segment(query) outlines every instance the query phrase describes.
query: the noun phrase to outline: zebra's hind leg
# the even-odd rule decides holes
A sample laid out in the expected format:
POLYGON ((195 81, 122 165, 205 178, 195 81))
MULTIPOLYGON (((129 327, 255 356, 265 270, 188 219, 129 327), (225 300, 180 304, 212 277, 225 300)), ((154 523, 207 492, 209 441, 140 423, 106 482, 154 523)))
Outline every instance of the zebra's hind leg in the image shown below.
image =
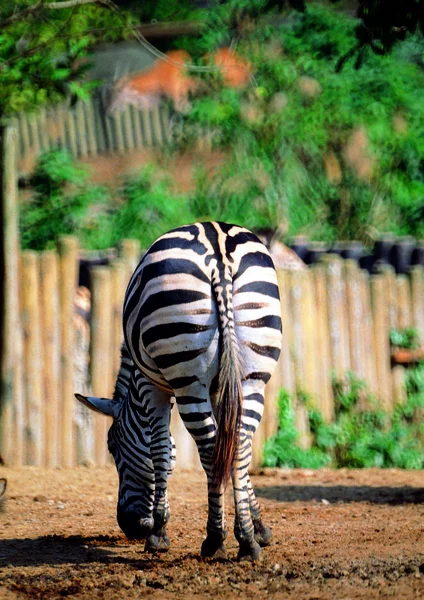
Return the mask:
POLYGON ((227 536, 224 509, 224 490, 223 486, 217 487, 212 484, 208 474, 208 498, 209 510, 207 526, 207 537, 203 542, 201 548, 201 556, 204 558, 222 559, 227 557, 227 550, 224 542, 227 536))
POLYGON ((250 478, 248 477, 247 483, 251 516, 254 528, 254 537, 257 543, 262 547, 268 546, 271 542, 272 534, 271 528, 263 523, 261 515, 261 509, 254 493, 250 478))
POLYGON ((256 539, 254 523, 251 512, 250 495, 251 484, 248 472, 248 468, 251 458, 251 442, 252 436, 245 432, 242 425, 240 433, 239 445, 237 457, 232 474, 232 478, 235 508, 234 534, 239 544, 238 560, 249 560, 254 562, 260 560, 261 550, 260 545, 256 539))
POLYGON ((170 514, 167 491, 167 481, 171 465, 172 443, 170 437, 170 413, 171 407, 169 395, 156 389, 153 385, 147 383, 148 393, 145 409, 148 416, 151 432, 150 452, 155 474, 155 489, 153 511, 153 528, 146 540, 145 551, 152 552, 169 550, 170 541, 166 532, 166 527, 170 514))
POLYGON ((204 387, 196 381, 190 386, 184 387, 184 395, 176 395, 177 406, 181 417, 188 431, 196 443, 200 459, 208 481, 208 506, 207 535, 201 546, 201 557, 206 558, 224 558, 228 555, 224 543, 227 536, 224 509, 224 488, 222 484, 218 489, 211 479, 211 472, 212 458, 216 436, 216 426, 214 421, 210 399, 204 387))

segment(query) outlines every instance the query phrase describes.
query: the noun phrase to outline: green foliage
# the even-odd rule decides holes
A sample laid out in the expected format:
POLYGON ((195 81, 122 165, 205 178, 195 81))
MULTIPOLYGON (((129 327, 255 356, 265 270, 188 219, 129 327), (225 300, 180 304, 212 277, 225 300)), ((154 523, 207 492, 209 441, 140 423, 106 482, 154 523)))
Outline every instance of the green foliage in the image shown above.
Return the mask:
MULTIPOLYGON (((128 37, 129 31, 119 16, 108 8, 99 4, 83 4, 74 7, 52 10, 40 6, 35 12, 24 16, 3 26, 0 33, 0 116, 9 116, 21 111, 30 111, 47 102, 56 102, 70 93, 85 99, 93 86, 93 82, 84 82, 82 78, 85 67, 79 65, 77 60, 86 55, 90 47, 100 41, 112 41, 128 37)), ((0 8, 0 22, 3 22, 14 14, 39 4, 34 0, 21 0, 17 2, 2 2, 0 8)), ((135 18, 126 13, 125 17, 129 22, 136 23, 135 18)))
POLYGON ((98 186, 86 186, 87 173, 80 167, 75 165, 67 152, 57 151, 44 154, 40 159, 38 166, 33 176, 34 196, 21 206, 20 218, 21 243, 23 248, 38 250, 54 247, 57 236, 64 234, 72 234, 81 230, 87 221, 93 206, 103 202, 107 197, 106 190, 98 186))
POLYGON ((294 425, 294 417, 291 397, 283 391, 280 398, 280 416, 279 429, 276 435, 265 443, 264 454, 264 465, 269 466, 279 466, 319 468, 325 464, 335 467, 360 468, 380 467, 385 468, 395 467, 409 469, 420 469, 424 467, 424 425, 420 417, 424 408, 424 364, 407 372, 406 380, 407 392, 407 403, 396 406, 392 416, 374 406, 372 398, 364 396, 365 386, 351 373, 346 382, 334 381, 333 389, 335 398, 335 419, 333 423, 326 424, 320 412, 309 402, 308 407, 309 420, 312 439, 312 446, 310 450, 301 450, 297 444, 298 435, 294 425), (363 409, 360 403, 365 400, 369 408, 363 409))
POLYGON ((52 151, 42 155, 32 178, 33 196, 27 201, 22 203, 20 221, 22 247, 37 250, 54 247, 59 235, 71 233, 78 236, 83 247, 90 249, 100 249, 117 245, 122 238, 131 237, 139 240, 144 248, 148 247, 155 239, 168 230, 194 220, 188 198, 173 193, 169 181, 162 176, 152 167, 145 168, 140 176, 125 180, 117 192, 117 199, 104 187, 87 184, 87 172, 73 160, 69 153, 62 151, 52 151))
POLYGON ((280 393, 279 402, 279 429, 277 433, 273 438, 266 441, 264 449, 264 465, 272 467, 276 466, 292 468, 319 468, 326 465, 329 461, 330 457, 318 447, 312 449, 308 451, 303 450, 297 445, 298 433, 295 427, 292 399, 288 393, 284 390, 280 393))
POLYGON ((389 334, 390 340, 391 345, 401 348, 411 349, 415 349, 419 347, 419 338, 418 331, 414 328, 406 328, 404 329, 394 329, 390 330, 389 334))
POLYGON ((121 190, 122 203, 113 216, 115 235, 115 243, 124 237, 132 237, 140 240, 142 247, 146 248, 158 237, 168 230, 192 221, 187 198, 173 193, 171 189, 169 180, 158 174, 153 167, 149 167, 137 178, 127 180, 121 190))
MULTIPOLYGON (((419 100, 424 82, 423 72, 405 52, 394 52, 389 56, 370 55, 359 71, 348 65, 340 74, 335 72, 336 61, 356 43, 355 32, 356 20, 317 5, 310 5, 304 15, 295 14, 281 27, 257 23, 251 35, 245 34, 237 46, 237 52, 246 57, 254 67, 255 87, 251 86, 244 90, 230 90, 222 87, 216 75, 206 74, 205 94, 193 99, 191 112, 183 117, 182 135, 175 141, 179 150, 192 147, 200 132, 211 136, 213 147, 227 150, 228 162, 218 180, 238 175, 241 163, 261 166, 255 171, 273 171, 267 189, 279 197, 284 207, 287 235, 304 233, 313 238, 326 240, 359 238, 370 244, 381 232, 390 230, 399 235, 410 234, 421 238, 424 234, 424 109, 419 100), (354 131, 366 132, 360 167, 347 157, 346 147, 354 131), (340 178, 329 178, 324 158, 329 155, 335 156, 340 166, 340 178), (396 117, 405 127, 395 125, 396 117)), ((212 50, 229 32, 230 6, 224 5, 210 18, 217 20, 217 24, 208 28, 197 45, 204 52, 212 50)), ((257 184, 252 183, 252 191, 246 193, 244 214, 250 215, 255 209, 257 184)), ((233 203, 233 191, 229 194, 222 190, 222 198, 214 209, 216 218, 222 218, 220 208, 233 203)), ((271 224, 277 220, 279 207, 271 207, 271 224)), ((218 186, 213 182, 211 192, 218 186)), ((422 44, 417 37, 414 44, 422 44)))

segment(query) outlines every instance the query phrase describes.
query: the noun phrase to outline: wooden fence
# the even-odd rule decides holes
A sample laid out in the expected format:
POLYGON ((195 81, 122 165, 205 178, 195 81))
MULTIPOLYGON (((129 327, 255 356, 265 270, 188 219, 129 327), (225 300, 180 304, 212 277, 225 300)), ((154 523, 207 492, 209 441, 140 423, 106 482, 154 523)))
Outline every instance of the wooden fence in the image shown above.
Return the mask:
MULTIPOLYGON (((10 436, 13 440, 10 462, 16 465, 72 466, 78 464, 105 464, 110 462, 106 444, 106 435, 109 424, 108 418, 90 412, 74 400, 74 391, 87 392, 86 383, 89 370, 91 391, 96 395, 111 396, 119 363, 122 305, 126 284, 141 252, 136 241, 122 241, 118 259, 108 266, 94 267, 92 271, 91 326, 81 317, 75 307, 84 295, 77 285, 78 243, 73 237, 62 237, 57 251, 23 251, 20 256, 19 311, 15 329, 9 333, 15 344, 12 412, 10 436)), ((300 390, 311 395, 327 421, 332 421, 334 409, 331 381, 332 370, 341 379, 351 370, 364 380, 386 410, 391 410, 396 402, 404 402, 403 366, 392 368, 389 340, 389 328, 416 327, 424 343, 424 268, 418 267, 411 270, 410 276, 398 276, 389 268, 380 274, 371 276, 359 269, 356 262, 328 255, 322 262, 305 271, 285 270, 278 271, 284 338, 282 352, 276 373, 268 384, 264 418, 254 440, 254 465, 259 466, 264 440, 277 431, 277 399, 281 387, 294 394, 300 390)), ((172 410, 172 430, 177 446, 177 463, 180 468, 197 468, 199 464, 195 447, 176 411, 172 410)), ((308 445, 308 422, 304 406, 300 402, 295 404, 296 419, 304 446, 308 445)))
POLYGON ((111 114, 107 113, 105 104, 100 96, 95 96, 84 102, 80 101, 71 109, 63 105, 40 109, 37 113, 29 114, 22 113, 14 122, 18 135, 17 139, 18 167, 21 173, 31 172, 37 158, 42 152, 54 149, 65 148, 77 158, 111 153, 121 155, 134 150, 149 148, 162 145, 171 137, 171 118, 167 103, 161 103, 149 110, 139 110, 130 105, 122 111, 111 114))

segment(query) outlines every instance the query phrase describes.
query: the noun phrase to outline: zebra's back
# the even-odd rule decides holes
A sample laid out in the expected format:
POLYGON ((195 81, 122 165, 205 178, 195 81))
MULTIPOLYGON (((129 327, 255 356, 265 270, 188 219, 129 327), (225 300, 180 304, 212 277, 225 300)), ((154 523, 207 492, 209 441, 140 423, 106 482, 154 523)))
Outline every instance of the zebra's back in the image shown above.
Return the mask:
POLYGON ((279 355, 281 339, 281 323, 278 285, 272 261, 267 250, 254 234, 241 227, 223 223, 213 222, 196 224, 178 228, 160 237, 145 254, 129 283, 124 306, 125 338, 132 358, 143 374, 155 384, 171 393, 196 377, 213 393, 218 373, 220 353, 220 334, 229 322, 234 322, 233 334, 237 340, 240 362, 244 379, 260 379, 266 383, 279 355))

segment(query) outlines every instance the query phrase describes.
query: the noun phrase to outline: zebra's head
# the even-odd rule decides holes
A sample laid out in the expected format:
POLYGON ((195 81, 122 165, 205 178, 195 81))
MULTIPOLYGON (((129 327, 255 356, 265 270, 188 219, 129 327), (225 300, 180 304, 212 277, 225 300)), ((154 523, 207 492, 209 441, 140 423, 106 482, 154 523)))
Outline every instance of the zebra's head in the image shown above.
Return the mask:
POLYGON ((114 419, 108 433, 108 448, 114 459, 119 478, 119 493, 117 507, 117 518, 120 528, 129 539, 145 539, 149 534, 153 526, 154 473, 153 464, 150 457, 150 430, 147 421, 137 411, 133 411, 127 399, 114 400, 96 397, 89 397, 79 394, 75 394, 75 398, 91 409, 114 419))

